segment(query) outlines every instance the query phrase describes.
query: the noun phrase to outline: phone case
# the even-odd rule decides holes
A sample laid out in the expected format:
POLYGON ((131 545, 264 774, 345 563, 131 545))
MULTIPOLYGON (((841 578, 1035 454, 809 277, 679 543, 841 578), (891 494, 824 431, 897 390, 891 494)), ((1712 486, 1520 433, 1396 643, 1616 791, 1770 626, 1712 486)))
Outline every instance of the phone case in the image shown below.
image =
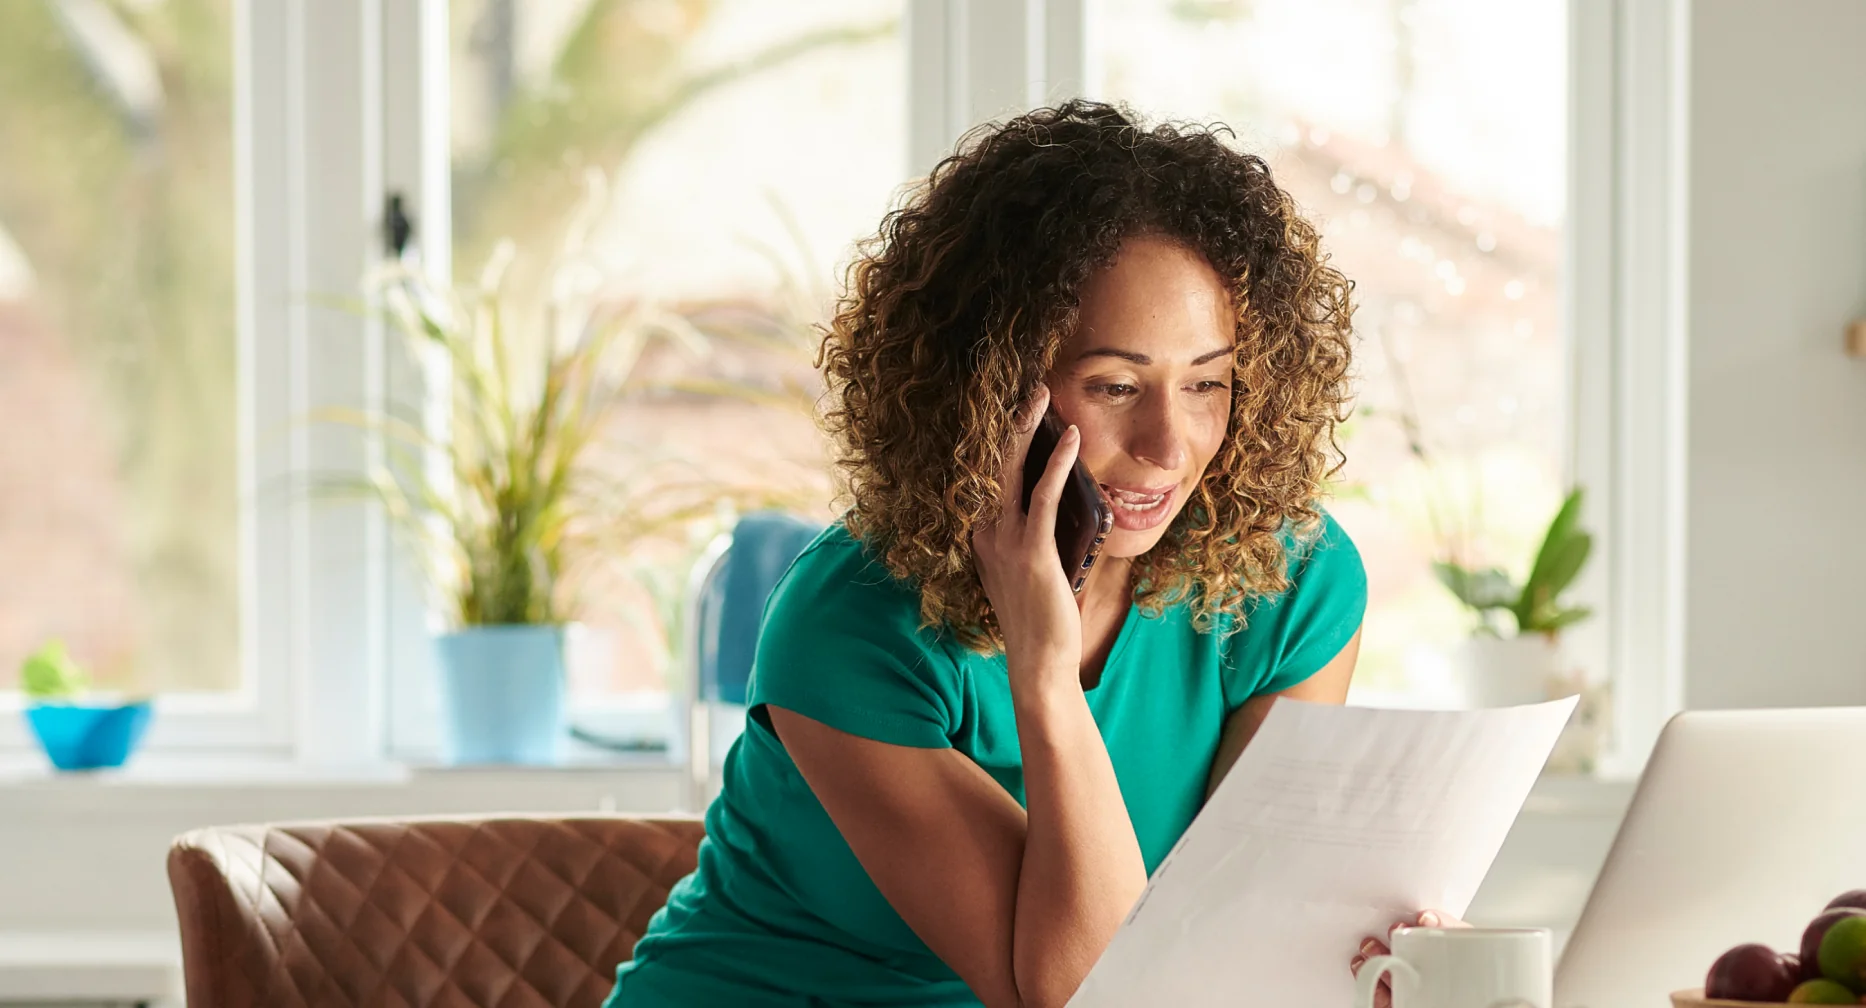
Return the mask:
MULTIPOLYGON (((1059 501, 1055 535, 1058 553, 1073 592, 1080 592, 1112 526, 1113 514, 1092 474, 1078 457, 1072 467, 1059 501)), ((1053 411, 1045 414, 1034 435, 1024 465, 1021 503, 1027 515, 1033 491, 1067 426, 1053 411)))

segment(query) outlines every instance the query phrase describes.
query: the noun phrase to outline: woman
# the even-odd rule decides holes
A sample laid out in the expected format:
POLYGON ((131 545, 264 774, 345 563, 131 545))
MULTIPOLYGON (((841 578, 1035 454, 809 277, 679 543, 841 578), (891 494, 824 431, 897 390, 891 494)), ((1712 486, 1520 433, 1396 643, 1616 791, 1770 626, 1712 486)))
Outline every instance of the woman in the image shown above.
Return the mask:
POLYGON ((1117 108, 1078 100, 986 129, 941 165, 859 254, 819 357, 829 385, 827 418, 853 505, 789 570, 767 607, 750 690, 748 727, 729 754, 697 871, 676 888, 621 972, 610 1006, 776 1005, 1061 1006, 1073 993, 1139 893, 1279 696, 1342 703, 1354 665, 1366 588, 1358 552, 1316 503, 1337 463, 1333 436, 1348 397, 1350 284, 1327 263, 1316 234, 1259 159, 1233 151, 1204 127, 1139 128, 1117 108), (1114 509, 1115 524, 1081 594, 1072 595, 1052 539, 1059 487, 1078 456, 1096 477, 1114 509), (1070 424, 1025 513, 1019 499, 1024 454, 1039 417, 1050 408, 1070 424))

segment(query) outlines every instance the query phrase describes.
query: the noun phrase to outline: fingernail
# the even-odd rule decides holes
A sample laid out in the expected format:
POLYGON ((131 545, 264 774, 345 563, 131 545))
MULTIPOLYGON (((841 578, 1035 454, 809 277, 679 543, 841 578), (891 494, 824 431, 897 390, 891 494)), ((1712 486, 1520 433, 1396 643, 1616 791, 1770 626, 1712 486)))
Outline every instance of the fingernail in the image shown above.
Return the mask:
POLYGON ((1365 957, 1357 955, 1351 960, 1350 967, 1351 973, 1357 973, 1359 969, 1366 961, 1365 957))
POLYGON ((1420 925, 1431 927, 1436 926, 1440 923, 1440 919, 1439 915, 1431 911, 1424 911, 1419 916, 1420 925))
POLYGON ((1068 426, 1066 433, 1072 437, 1079 437, 1079 431, 1076 425, 1072 424, 1068 426))
POLYGON ((1375 943, 1373 939, 1368 939, 1361 944, 1360 951, 1363 956, 1370 955, 1373 951, 1375 943))

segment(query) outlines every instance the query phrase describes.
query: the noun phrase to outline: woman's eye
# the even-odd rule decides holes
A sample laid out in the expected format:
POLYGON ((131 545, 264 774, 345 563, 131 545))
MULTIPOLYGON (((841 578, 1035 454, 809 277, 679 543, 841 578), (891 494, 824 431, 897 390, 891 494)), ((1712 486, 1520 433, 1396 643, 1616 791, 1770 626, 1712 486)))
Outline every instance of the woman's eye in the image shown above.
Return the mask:
POLYGON ((1125 398, 1139 392, 1136 387, 1128 384, 1116 383, 1097 385, 1091 390, 1097 393, 1115 399, 1125 398))
POLYGON ((1196 393, 1209 395, 1229 390, 1229 383, 1219 380, 1207 380, 1195 384, 1194 389, 1196 393))

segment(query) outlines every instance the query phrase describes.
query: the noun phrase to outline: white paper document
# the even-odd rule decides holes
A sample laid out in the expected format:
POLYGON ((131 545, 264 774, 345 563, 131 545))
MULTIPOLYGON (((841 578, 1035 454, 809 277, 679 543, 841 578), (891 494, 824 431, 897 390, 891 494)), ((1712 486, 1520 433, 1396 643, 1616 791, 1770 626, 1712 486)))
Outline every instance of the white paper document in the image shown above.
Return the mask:
POLYGON ((1390 924, 1426 908, 1464 914, 1576 704, 1573 697, 1536 705, 1469 711, 1422 711, 1345 707, 1280 699, 1211 799, 1157 870, 1121 929, 1069 1004, 1073 1008, 1124 1008, 1145 1005, 1305 1008, 1347 1008, 1353 999, 1349 962, 1365 935, 1384 936, 1390 924))

